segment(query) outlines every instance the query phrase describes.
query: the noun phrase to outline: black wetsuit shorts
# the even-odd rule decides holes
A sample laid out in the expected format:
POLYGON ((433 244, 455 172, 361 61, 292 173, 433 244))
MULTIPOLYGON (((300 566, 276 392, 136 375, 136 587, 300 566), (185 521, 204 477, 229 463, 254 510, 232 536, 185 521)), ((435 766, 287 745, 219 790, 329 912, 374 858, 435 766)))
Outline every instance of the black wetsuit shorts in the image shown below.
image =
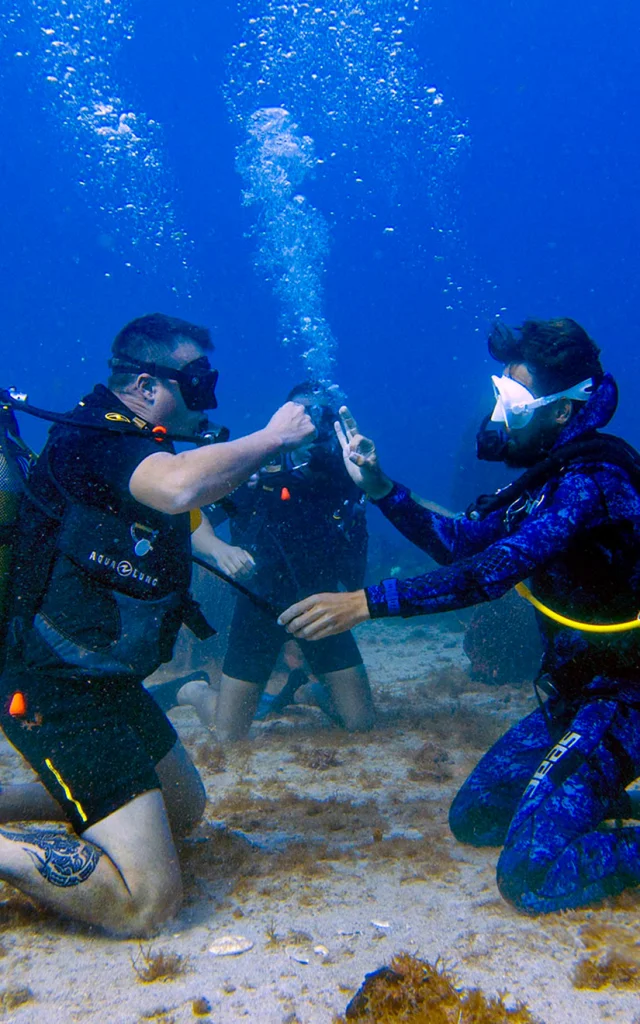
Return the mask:
POLYGON ((57 678, 53 674, 34 672, 27 675, 6 674, 0 681, 0 724, 8 738, 36 772, 50 793, 61 806, 78 834, 100 821, 139 795, 161 787, 154 767, 172 750, 177 738, 174 728, 138 679, 126 679, 91 681, 85 678, 57 678))
MULTIPOLYGON (((223 671, 228 677, 251 682, 264 687, 268 681, 276 663, 281 648, 290 637, 283 627, 277 625, 276 619, 267 614, 246 598, 238 597, 232 621, 223 671)), ((297 640, 314 675, 321 675, 354 667, 362 664, 361 654, 351 633, 347 632, 318 641, 297 640)))

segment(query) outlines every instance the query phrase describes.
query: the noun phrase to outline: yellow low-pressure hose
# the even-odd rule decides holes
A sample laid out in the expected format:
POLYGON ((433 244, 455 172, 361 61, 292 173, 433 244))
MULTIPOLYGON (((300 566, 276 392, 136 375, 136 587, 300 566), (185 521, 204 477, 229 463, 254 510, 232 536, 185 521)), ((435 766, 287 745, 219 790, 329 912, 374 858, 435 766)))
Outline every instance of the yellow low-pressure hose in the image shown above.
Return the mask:
POLYGON ((556 612, 543 604, 534 596, 526 585, 522 583, 517 583, 515 589, 520 596, 531 603, 536 609, 546 616, 562 625, 581 631, 604 634, 623 632, 638 628, 640 628, 640 611, 637 618, 627 622, 611 624, 600 624, 586 623, 571 619, 556 612))

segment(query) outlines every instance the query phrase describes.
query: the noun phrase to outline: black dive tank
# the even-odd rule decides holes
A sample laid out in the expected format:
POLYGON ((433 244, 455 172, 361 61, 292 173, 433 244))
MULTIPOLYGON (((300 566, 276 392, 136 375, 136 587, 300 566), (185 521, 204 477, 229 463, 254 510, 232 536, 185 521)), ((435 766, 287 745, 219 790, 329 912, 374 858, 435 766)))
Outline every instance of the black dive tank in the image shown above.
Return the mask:
POLYGON ((9 443, 5 433, 0 449, 0 637, 5 621, 11 577, 14 538, 17 525, 21 485, 17 470, 10 460, 9 443))

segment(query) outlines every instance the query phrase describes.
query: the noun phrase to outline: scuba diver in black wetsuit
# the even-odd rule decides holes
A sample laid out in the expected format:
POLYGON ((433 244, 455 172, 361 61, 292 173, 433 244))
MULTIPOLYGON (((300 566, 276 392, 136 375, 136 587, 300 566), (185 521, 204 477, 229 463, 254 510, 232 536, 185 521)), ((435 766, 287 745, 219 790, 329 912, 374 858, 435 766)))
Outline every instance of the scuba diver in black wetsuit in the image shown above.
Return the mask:
MULTIPOLYGON (((41 781, 0 789, 0 823, 13 823, 0 829, 0 878, 51 910, 122 936, 144 936, 156 930, 179 906, 183 889, 174 839, 198 823, 206 803, 202 781, 169 722, 141 681, 169 658, 181 622, 199 628, 190 595, 192 516, 201 521, 199 508, 222 498, 276 454, 295 449, 316 431, 301 404, 289 403, 276 412, 264 429, 235 441, 175 453, 169 435, 195 435, 215 405, 216 372, 209 363, 211 339, 207 329, 159 313, 131 321, 114 340, 108 386, 98 385, 69 415, 58 417, 44 449, 28 476, 17 526, 6 629, 6 658, 0 682, 0 725, 41 781), (25 827, 21 822, 66 821, 74 830, 25 827)), ((204 520, 196 529, 201 552, 213 532, 204 520)))
MULTIPOLYGON (((287 399, 305 405, 317 429, 317 437, 308 445, 271 461, 229 497, 203 510, 214 526, 229 517, 232 545, 218 539, 214 555, 218 566, 237 579, 251 578, 251 588, 279 610, 321 588, 354 587, 363 584, 366 563, 367 537, 363 495, 347 475, 333 426, 335 416, 330 395, 308 382, 294 388, 287 399)), ((262 695, 287 635, 274 619, 242 595, 236 604, 218 697, 203 683, 189 682, 179 692, 179 703, 193 703, 203 723, 214 726, 222 742, 244 738, 254 717, 270 710, 264 699, 259 710, 262 695)), ((369 683, 357 645, 350 632, 318 644, 301 644, 305 658, 323 686, 314 687, 316 702, 336 721, 350 730, 364 730, 373 726, 374 710, 369 683)), ((275 698, 275 710, 292 700, 295 689, 308 679, 302 669, 293 669, 283 694, 275 698)))

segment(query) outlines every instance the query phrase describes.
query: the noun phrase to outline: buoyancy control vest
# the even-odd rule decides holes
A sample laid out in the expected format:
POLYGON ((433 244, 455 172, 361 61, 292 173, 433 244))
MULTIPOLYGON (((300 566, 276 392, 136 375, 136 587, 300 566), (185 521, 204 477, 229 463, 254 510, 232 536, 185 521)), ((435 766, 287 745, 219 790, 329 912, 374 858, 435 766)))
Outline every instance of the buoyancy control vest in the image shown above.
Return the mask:
MULTIPOLYGON (((120 508, 81 501, 66 490, 51 469, 49 444, 38 461, 33 460, 23 486, 18 488, 15 467, 11 467, 15 541, 4 560, 11 559, 9 575, 4 577, 8 662, 32 668, 52 668, 99 677, 128 676, 145 677, 170 658, 177 633, 183 621, 201 640, 214 633, 190 595, 190 517, 167 517, 133 501, 123 501, 120 508)), ((7 431, 3 431, 5 463, 10 466, 12 459, 7 431)), ((84 423, 67 421, 68 427, 81 429, 84 423)))
POLYGON ((0 669, 2 665, 4 646, 3 641, 7 618, 16 539, 19 519, 19 509, 24 480, 33 456, 20 437, 17 423, 11 410, 0 405, 0 669))
POLYGON ((635 489, 640 493, 640 454, 623 439, 611 434, 598 433, 590 437, 566 444, 532 467, 505 487, 490 495, 480 495, 466 511, 466 517, 476 520, 483 519, 497 510, 507 509, 524 495, 531 494, 555 478, 559 478, 577 463, 608 463, 618 466, 626 471, 635 489))
MULTIPOLYGON (((619 674, 627 663, 636 668, 638 660, 636 635, 640 625, 640 595, 637 589, 637 542, 631 521, 614 525, 604 525, 594 532, 593 543, 587 557, 582 547, 573 557, 574 583, 564 607, 549 606, 520 582, 515 590, 536 609, 555 629, 565 627, 583 634, 584 644, 562 671, 563 676, 576 675, 579 683, 582 663, 588 661, 592 676, 595 672, 619 674), (594 586, 600 596, 603 611, 591 612, 597 621, 586 620, 574 602, 574 593, 582 594, 581 578, 587 591, 594 586), (616 544, 611 547, 612 530, 616 537, 616 544)), ((507 530, 513 517, 516 521, 539 503, 541 490, 549 484, 559 483, 562 476, 580 464, 586 476, 606 464, 619 467, 624 471, 636 493, 640 495, 640 454, 624 440, 614 435, 596 434, 563 446, 495 494, 480 496, 466 513, 470 519, 480 520, 493 513, 503 512, 507 530)), ((565 557, 573 558, 569 547, 565 557)))
POLYGON ((323 557, 330 557, 337 569, 340 580, 348 589, 357 589, 363 585, 366 568, 368 537, 366 522, 366 496, 351 481, 344 469, 342 455, 331 444, 314 444, 304 461, 300 462, 295 452, 279 456, 260 469, 249 482, 230 495, 204 510, 214 527, 229 517, 233 542, 258 555, 271 545, 277 550, 293 581, 297 578, 289 557, 299 545, 313 543, 323 550, 323 557))

